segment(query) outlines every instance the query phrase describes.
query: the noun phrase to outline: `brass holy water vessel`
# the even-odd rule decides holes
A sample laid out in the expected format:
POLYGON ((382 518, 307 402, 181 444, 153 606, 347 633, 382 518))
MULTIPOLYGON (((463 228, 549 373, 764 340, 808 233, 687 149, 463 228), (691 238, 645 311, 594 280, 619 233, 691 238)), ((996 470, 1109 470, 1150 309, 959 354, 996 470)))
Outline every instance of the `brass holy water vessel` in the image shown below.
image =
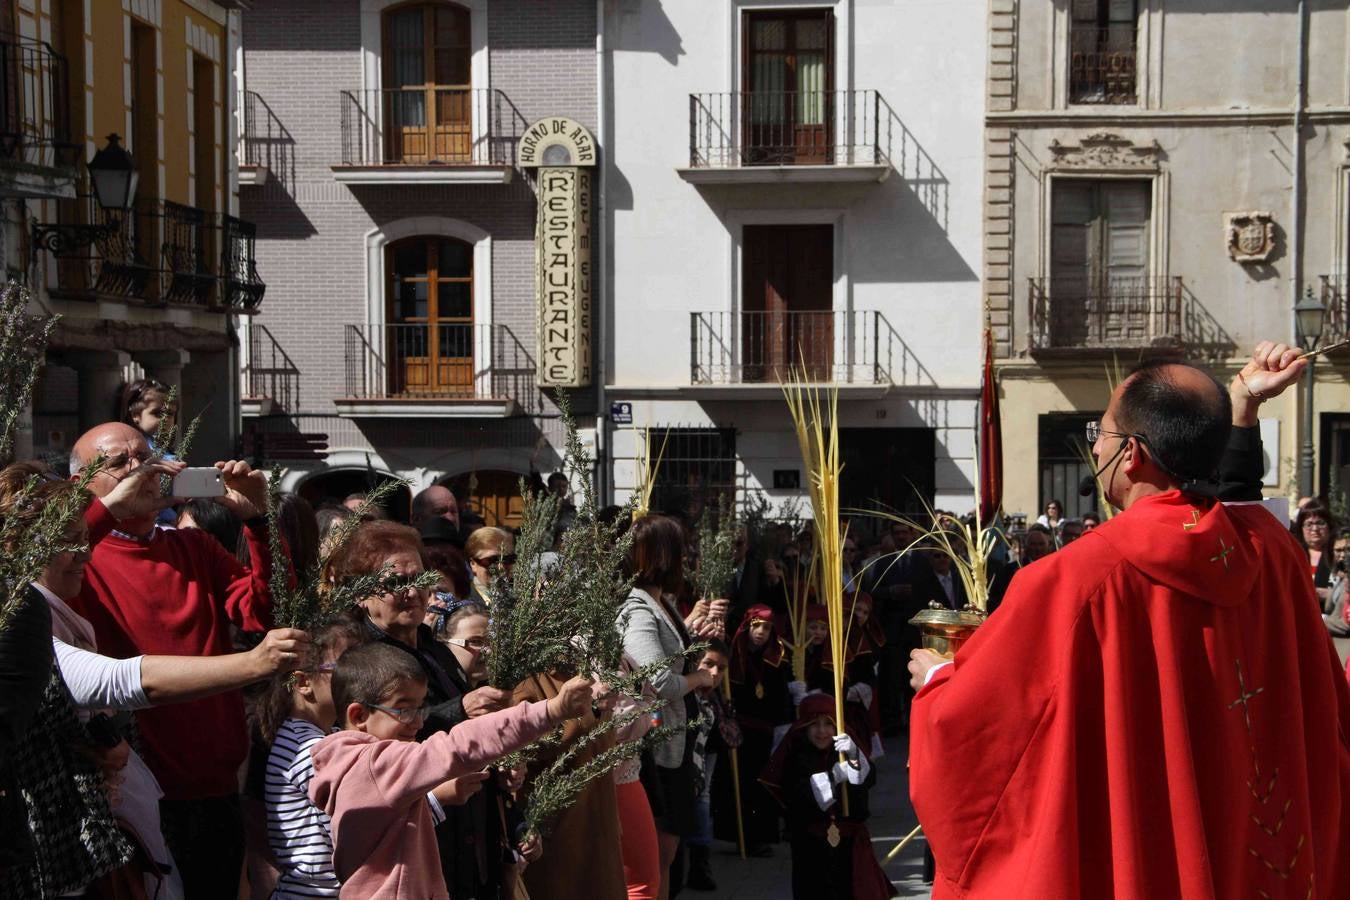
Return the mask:
POLYGON ((952 610, 934 601, 929 603, 929 608, 920 612, 908 622, 920 628, 923 647, 950 659, 988 617, 985 613, 970 605, 961 610, 952 610))

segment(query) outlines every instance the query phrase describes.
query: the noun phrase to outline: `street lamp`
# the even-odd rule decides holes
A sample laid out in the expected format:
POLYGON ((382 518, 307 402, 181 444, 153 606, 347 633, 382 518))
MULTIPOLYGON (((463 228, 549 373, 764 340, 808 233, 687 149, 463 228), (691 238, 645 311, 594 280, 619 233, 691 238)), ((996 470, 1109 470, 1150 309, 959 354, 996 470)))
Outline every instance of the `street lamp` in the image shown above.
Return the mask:
POLYGON ((39 248, 58 254, 89 246, 115 232, 120 226, 120 218, 132 208, 138 184, 138 172, 131 154, 120 144, 120 135, 109 134, 107 145, 95 153, 86 166, 97 204, 104 214, 104 222, 99 224, 33 223, 34 255, 39 248))
MULTIPOLYGON (((1317 357, 1311 357, 1307 361, 1304 377, 1301 429, 1303 434, 1299 466, 1299 492, 1304 498, 1313 494, 1314 443, 1313 438, 1315 363, 1317 357)), ((1293 308, 1297 341, 1305 351, 1314 351, 1322 340, 1326 317, 1326 309, 1322 302, 1314 298, 1312 289, 1308 288, 1303 297, 1293 308)))

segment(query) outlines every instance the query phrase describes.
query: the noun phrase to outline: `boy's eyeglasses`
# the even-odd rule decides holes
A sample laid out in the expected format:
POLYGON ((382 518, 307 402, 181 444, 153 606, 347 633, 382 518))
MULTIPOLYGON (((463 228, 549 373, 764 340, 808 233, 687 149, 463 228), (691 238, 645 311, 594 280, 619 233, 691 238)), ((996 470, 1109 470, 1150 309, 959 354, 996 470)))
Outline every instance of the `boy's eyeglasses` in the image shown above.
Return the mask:
POLYGON ((515 563, 517 559, 516 553, 501 555, 494 555, 476 558, 475 562, 486 568, 499 564, 511 565, 515 563))
POLYGON ((315 671, 319 673, 330 674, 335 671, 337 663, 333 661, 328 661, 322 663, 317 666, 315 671))
POLYGON ((487 649, 489 645, 488 639, 480 637, 473 637, 469 638, 447 638, 448 643, 465 649, 475 653, 480 653, 487 649))
POLYGON ((429 715, 431 708, 430 704, 424 704, 420 707, 410 708, 394 708, 372 703, 363 703, 367 708, 384 712, 394 718, 402 724, 411 725, 417 722, 423 722, 429 715))

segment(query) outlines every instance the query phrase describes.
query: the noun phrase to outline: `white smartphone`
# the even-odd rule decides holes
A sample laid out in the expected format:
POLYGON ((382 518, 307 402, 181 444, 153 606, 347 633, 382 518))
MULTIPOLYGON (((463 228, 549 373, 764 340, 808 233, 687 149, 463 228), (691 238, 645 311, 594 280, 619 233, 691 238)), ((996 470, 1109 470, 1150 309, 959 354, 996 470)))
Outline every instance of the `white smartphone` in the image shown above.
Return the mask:
POLYGON ((224 496, 225 490, 222 474, 219 470, 213 467, 190 468, 183 469, 173 480, 171 496, 183 498, 207 498, 224 496))

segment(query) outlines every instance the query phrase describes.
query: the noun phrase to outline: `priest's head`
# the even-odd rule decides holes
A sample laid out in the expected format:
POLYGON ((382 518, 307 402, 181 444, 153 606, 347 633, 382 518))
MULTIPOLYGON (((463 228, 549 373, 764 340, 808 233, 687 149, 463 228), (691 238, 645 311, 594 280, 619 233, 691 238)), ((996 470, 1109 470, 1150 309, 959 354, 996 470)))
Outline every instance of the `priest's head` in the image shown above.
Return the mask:
POLYGON ((1232 410, 1228 393, 1204 370, 1178 362, 1149 362, 1130 373, 1113 392, 1108 408, 1095 430, 1093 449, 1106 498, 1113 506, 1124 509, 1142 497, 1182 487, 1189 482, 1208 481, 1215 476, 1231 428, 1232 410))

